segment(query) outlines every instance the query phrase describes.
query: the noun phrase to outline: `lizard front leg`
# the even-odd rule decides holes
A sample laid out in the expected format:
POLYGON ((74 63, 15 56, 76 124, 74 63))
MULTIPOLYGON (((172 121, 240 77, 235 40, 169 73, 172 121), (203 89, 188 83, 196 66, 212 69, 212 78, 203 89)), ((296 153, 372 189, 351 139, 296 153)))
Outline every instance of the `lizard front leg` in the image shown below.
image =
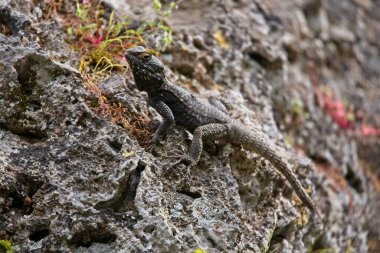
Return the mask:
POLYGON ((181 162, 183 162, 188 165, 195 164, 199 161, 203 147, 203 140, 207 139, 208 140, 215 140, 223 137, 227 135, 229 128, 227 124, 213 123, 201 126, 196 128, 193 135, 193 139, 189 149, 186 155, 181 158, 181 162))
POLYGON ((153 99, 149 100, 150 107, 151 106, 161 115, 163 119, 160 124, 153 137, 150 145, 147 150, 152 150, 158 142, 160 136, 165 135, 165 134, 168 129, 174 122, 174 116, 171 110, 162 100, 156 99, 153 99))

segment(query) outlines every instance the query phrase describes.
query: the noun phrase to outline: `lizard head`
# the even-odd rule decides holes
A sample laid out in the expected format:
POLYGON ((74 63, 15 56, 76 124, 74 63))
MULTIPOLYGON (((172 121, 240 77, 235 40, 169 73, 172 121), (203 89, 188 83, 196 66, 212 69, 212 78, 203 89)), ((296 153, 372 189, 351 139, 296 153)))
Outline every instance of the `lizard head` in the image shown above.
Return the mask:
POLYGON ((165 81, 164 66, 156 57, 147 51, 143 46, 137 46, 126 50, 125 56, 128 62, 133 74, 137 88, 141 90, 149 92, 153 92, 159 89, 165 81))

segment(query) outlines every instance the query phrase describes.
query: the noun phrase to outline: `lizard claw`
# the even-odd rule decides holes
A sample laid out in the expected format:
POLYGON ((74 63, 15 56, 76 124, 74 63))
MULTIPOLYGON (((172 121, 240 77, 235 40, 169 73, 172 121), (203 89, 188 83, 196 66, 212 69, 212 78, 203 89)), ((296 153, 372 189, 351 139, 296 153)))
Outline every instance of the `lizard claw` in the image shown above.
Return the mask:
POLYGON ((178 159, 178 160, 172 163, 170 163, 168 167, 164 169, 164 175, 173 174, 173 172, 177 171, 172 169, 181 163, 181 159, 178 159))
MULTIPOLYGON (((180 170, 174 170, 176 171, 180 173, 180 174, 184 173, 188 175, 190 172, 191 164, 188 163, 186 157, 185 159, 183 155, 181 158, 174 162, 170 164, 168 168, 167 168, 165 173, 163 174, 168 174, 169 172, 174 172, 173 168, 181 164, 184 164, 184 167, 181 167, 180 170)), ((169 173, 171 174, 173 173, 169 173)))
POLYGON ((182 160, 180 159, 184 156, 182 154, 178 153, 174 153, 171 155, 160 156, 160 158, 165 159, 175 159, 182 160))
MULTIPOLYGON (((187 155, 184 155, 182 156, 175 162, 170 165, 169 168, 170 169, 180 164, 184 164, 186 166, 184 167, 189 167, 189 168, 193 166, 194 164, 193 160, 187 155)), ((176 157, 172 157, 170 158, 174 158, 176 157)))
POLYGON ((180 159, 174 162, 169 165, 168 170, 170 170, 181 163, 181 160, 180 159))
POLYGON ((158 138, 154 136, 148 143, 149 144, 147 148, 146 149, 147 151, 151 153, 157 145, 159 143, 159 139, 158 138))
POLYGON ((155 133, 152 138, 148 143, 149 144, 147 148, 145 149, 149 152, 152 152, 157 145, 158 144, 159 144, 160 139, 161 139, 159 134, 155 133))
POLYGON ((149 144, 147 148, 146 147, 146 151, 150 152, 151 154, 152 152, 156 146, 156 143, 150 142, 149 143, 149 144))

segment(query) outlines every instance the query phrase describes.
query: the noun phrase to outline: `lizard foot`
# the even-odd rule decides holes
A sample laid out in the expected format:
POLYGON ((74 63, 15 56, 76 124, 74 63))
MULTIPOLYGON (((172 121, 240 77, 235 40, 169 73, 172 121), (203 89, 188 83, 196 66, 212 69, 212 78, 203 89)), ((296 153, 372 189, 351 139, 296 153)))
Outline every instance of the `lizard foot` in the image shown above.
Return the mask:
POLYGON ((167 156, 163 158, 173 158, 178 159, 174 162, 169 164, 169 165, 165 170, 164 175, 166 175, 174 173, 174 172, 182 174, 183 172, 187 175, 190 174, 190 169, 192 165, 187 158, 187 156, 183 155, 178 155, 174 156, 167 156), (172 170, 176 167, 181 169, 179 170, 172 170), (182 163, 185 166, 181 166, 182 163))
POLYGON ((164 175, 176 175, 178 176, 184 173, 187 175, 190 173, 190 167, 183 164, 181 159, 178 159, 178 160, 174 162, 169 164, 167 168, 164 169, 164 175), (177 169, 174 169, 175 168, 177 169))
POLYGON ((148 144, 148 148, 147 146, 146 151, 150 152, 151 153, 152 153, 154 149, 157 145, 158 144, 158 140, 152 139, 154 140, 149 141, 148 144))
MULTIPOLYGON (((168 171, 177 166, 181 164, 184 164, 186 169, 188 170, 195 164, 191 158, 187 155, 181 155, 178 160, 170 164, 168 168, 168 171)), ((179 158, 174 156, 173 156, 169 158, 179 158)))
POLYGON ((156 132, 153 137, 148 143, 148 147, 145 149, 149 152, 152 153, 152 152, 157 145, 158 144, 159 144, 160 137, 159 136, 156 132))
POLYGON ((154 149, 156 145, 152 143, 150 143, 148 147, 146 149, 147 152, 152 153, 152 152, 154 149))

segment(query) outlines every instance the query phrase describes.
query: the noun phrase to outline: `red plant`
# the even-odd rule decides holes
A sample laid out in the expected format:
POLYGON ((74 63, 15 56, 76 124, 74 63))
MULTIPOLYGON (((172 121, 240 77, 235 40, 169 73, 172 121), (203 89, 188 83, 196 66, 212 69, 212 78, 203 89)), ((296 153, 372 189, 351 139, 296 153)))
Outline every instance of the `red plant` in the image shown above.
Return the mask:
POLYGON ((315 90, 320 107, 326 110, 327 114, 331 117, 334 122, 338 124, 341 129, 349 130, 353 130, 354 128, 353 120, 349 117, 353 113, 349 111, 348 111, 342 101, 336 99, 335 100, 333 96, 330 96, 320 90, 319 87, 316 87, 315 90))
POLYGON ((348 108, 344 104, 341 100, 335 98, 334 94, 330 95, 320 89, 316 71, 312 63, 309 63, 307 67, 308 72, 310 80, 314 88, 318 103, 321 108, 324 109, 334 122, 338 124, 341 129, 346 130, 355 131, 356 134, 362 137, 375 136, 380 136, 380 128, 376 128, 370 125, 368 125, 362 122, 357 122, 352 115, 358 115, 359 113, 355 113, 352 109, 348 108))
POLYGON ((361 136, 379 136, 380 134, 380 128, 377 129, 372 126, 364 124, 362 124, 360 125, 359 134, 361 136))
POLYGON ((99 46, 99 45, 103 40, 104 42, 105 36, 100 34, 99 31, 96 31, 93 36, 88 36, 86 35, 83 37, 93 45, 96 47, 99 46))

